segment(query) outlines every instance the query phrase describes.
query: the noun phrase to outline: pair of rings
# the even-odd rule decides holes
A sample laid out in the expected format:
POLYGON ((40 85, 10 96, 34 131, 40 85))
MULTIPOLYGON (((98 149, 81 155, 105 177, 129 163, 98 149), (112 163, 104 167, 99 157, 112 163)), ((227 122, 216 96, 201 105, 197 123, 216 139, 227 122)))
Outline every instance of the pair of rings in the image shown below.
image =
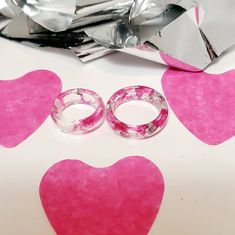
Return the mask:
POLYGON ((61 131, 72 134, 88 133, 100 127, 106 118, 107 121, 113 130, 120 135, 127 138, 144 139, 152 136, 156 134, 165 126, 168 115, 168 107, 164 97, 158 92, 152 88, 144 86, 131 86, 119 90, 111 96, 106 107, 101 97, 93 91, 81 88, 69 90, 62 93, 56 98, 51 113, 52 118, 61 131), (148 123, 139 125, 128 124, 123 122, 116 117, 115 112, 120 105, 127 102, 136 100, 139 100, 147 102, 153 105, 158 110, 159 114, 155 119, 148 123), (63 113, 68 107, 79 104, 84 104, 92 107, 96 110, 91 115, 85 118, 72 121, 68 120, 64 117, 63 113))

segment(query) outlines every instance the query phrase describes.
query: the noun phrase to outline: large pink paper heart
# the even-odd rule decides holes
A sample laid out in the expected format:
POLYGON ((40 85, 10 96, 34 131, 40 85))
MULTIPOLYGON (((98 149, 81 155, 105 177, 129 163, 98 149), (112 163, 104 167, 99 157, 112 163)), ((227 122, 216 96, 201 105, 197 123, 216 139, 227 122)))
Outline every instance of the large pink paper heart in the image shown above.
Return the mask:
POLYGON ((14 147, 22 142, 34 132, 43 123, 50 113, 54 100, 61 90, 61 81, 57 75, 52 72, 44 70, 37 70, 29 73, 20 78, 13 80, 0 80, 0 145, 7 147, 14 147))
POLYGON ((51 167, 44 176, 40 185, 40 197, 46 214, 51 224, 58 235, 147 235, 158 213, 161 204, 164 191, 164 182, 163 177, 159 169, 150 161, 142 157, 128 157, 107 168, 96 168, 89 166, 82 162, 77 160, 65 160, 58 163, 51 167))
POLYGON ((235 69, 222 74, 215 75, 202 72, 195 73, 191 72, 186 72, 173 69, 169 69, 164 75, 162 81, 163 90, 170 105, 176 115, 189 131, 202 141, 208 144, 214 145, 222 143, 235 135, 235 69))

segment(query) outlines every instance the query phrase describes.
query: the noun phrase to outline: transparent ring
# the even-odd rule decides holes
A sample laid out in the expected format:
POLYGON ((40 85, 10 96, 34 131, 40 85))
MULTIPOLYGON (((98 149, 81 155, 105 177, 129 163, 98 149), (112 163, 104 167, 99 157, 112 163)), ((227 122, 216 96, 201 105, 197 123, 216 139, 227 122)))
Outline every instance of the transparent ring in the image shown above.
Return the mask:
POLYGON ((132 86, 121 89, 114 94, 112 96, 109 100, 107 104, 106 111, 106 118, 109 124, 114 131, 120 135, 127 138, 143 139, 148 138, 158 133, 165 125, 167 121, 168 115, 168 107, 164 97, 160 93, 153 89, 149 87, 143 86, 132 86), (139 125, 133 125, 125 123, 121 121, 115 116, 115 112, 118 107, 124 103, 135 100, 141 100, 149 103, 153 105, 158 110, 159 114, 154 120, 148 123, 139 125))
POLYGON ((58 128, 62 131, 66 133, 75 134, 79 134, 88 133, 98 128, 104 122, 105 118, 105 106, 102 99, 98 94, 93 91, 85 89, 80 88, 76 89, 72 89, 64 92, 59 95, 56 99, 53 107, 51 111, 51 116, 58 128), (67 120, 63 114, 64 111, 69 107, 73 105, 77 105, 78 104, 83 104, 88 105, 94 108, 95 110, 91 115, 83 119, 71 120, 67 120))

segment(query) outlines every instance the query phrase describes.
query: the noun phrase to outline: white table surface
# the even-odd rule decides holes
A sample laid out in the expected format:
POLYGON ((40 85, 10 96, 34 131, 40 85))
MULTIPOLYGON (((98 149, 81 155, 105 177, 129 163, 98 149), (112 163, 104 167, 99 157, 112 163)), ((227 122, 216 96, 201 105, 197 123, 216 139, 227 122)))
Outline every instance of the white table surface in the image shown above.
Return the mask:
MULTIPOLYGON (((145 156, 158 165, 164 175, 166 188, 162 205, 159 215, 149 235, 235 235, 235 138, 228 141, 218 146, 208 146, 197 139, 179 122, 171 110, 168 124, 164 130, 156 137, 140 141, 126 139, 114 134, 106 122, 99 130, 88 135, 75 137, 65 136, 56 129, 50 117, 45 122, 33 135, 17 147, 12 149, 0 148, 0 235, 51 235, 55 234, 45 215, 39 199, 38 188, 41 178, 48 168, 54 163, 67 158, 79 159, 91 165, 100 167, 109 166, 123 157, 132 155, 145 156)), ((130 85, 142 84, 153 87, 162 92, 161 79, 166 67, 161 65, 121 53, 114 54, 87 64, 83 64, 71 54, 63 51, 31 48, 0 38, 0 63, 1 79, 6 80, 19 77, 28 72, 37 69, 47 69, 56 72, 61 78, 63 82, 63 90, 78 87, 82 87, 94 90, 102 96, 105 101, 118 89, 130 85)), ((208 69, 207 72, 218 73, 235 68, 235 49, 225 55, 222 59, 208 69)), ((146 112, 149 116, 152 112, 146 112)))

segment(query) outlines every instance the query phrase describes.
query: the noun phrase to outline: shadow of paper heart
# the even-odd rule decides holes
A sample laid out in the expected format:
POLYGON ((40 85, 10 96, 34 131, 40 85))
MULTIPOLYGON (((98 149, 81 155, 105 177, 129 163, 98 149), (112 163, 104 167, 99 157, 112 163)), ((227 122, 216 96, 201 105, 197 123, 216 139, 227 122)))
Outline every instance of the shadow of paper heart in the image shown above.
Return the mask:
POLYGON ((211 145, 217 145, 227 140, 235 135, 235 70, 232 70, 225 73, 216 75, 203 72, 186 72, 173 69, 168 69, 163 76, 162 83, 164 93, 172 109, 178 118, 189 131, 202 141, 211 145))
POLYGON ((147 235, 158 213, 161 204, 164 191, 164 182, 163 177, 159 169, 150 161, 142 157, 127 157, 111 166, 106 168, 95 168, 77 160, 65 160, 55 164, 47 171, 42 180, 40 186, 40 197, 46 214, 51 224, 58 235, 85 235, 89 234, 100 235, 147 235))
POLYGON ((16 146, 22 142, 41 126, 50 113, 54 100, 61 91, 61 81, 57 75, 52 72, 44 70, 37 70, 29 73, 20 78, 13 80, 0 80, 0 145, 10 148, 16 146))

